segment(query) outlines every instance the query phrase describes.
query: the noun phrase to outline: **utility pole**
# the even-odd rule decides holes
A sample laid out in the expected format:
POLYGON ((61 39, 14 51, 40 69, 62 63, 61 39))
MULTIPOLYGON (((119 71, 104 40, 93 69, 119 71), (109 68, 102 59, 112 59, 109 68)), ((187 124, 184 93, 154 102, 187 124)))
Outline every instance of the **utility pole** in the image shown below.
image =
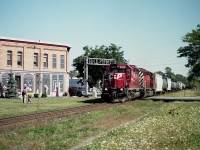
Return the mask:
POLYGON ((86 97, 88 94, 88 57, 85 57, 84 64, 84 79, 85 87, 86 97))

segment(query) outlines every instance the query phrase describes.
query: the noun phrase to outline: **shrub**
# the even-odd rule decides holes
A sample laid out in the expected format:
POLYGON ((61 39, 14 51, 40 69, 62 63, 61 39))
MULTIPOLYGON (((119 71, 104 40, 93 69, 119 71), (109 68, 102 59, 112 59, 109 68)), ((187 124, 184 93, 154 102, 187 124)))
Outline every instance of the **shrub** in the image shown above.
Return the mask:
POLYGON ((34 94, 34 98, 39 98, 39 94, 34 94))
POLYGON ((27 98, 32 98, 32 94, 28 93, 27 96, 27 98))
POLYGON ((68 94, 69 93, 65 92, 64 91, 63 96, 67 96, 68 94))
POLYGON ((44 92, 41 97, 42 98, 46 98, 47 96, 46 92, 45 94, 44 92))
POLYGON ((12 99, 13 98, 17 98, 17 93, 18 95, 17 90, 17 88, 16 81, 12 72, 12 71, 8 74, 9 76, 8 84, 7 88, 8 86, 8 90, 7 94, 8 98, 12 99))

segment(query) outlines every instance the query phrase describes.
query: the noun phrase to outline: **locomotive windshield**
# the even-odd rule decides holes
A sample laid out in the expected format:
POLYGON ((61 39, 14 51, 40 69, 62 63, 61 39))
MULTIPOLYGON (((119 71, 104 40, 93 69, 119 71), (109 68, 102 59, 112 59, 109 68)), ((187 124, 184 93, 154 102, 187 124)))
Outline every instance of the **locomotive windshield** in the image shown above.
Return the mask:
POLYGON ((113 73, 126 73, 126 69, 124 68, 117 68, 113 69, 111 68, 110 72, 113 73))
POLYGON ((111 69, 111 73, 125 73, 126 71, 126 69, 111 69))
POLYGON ((118 66, 113 66, 110 68, 110 72, 113 73, 126 73, 126 69, 125 66, 121 66, 117 67, 118 66))

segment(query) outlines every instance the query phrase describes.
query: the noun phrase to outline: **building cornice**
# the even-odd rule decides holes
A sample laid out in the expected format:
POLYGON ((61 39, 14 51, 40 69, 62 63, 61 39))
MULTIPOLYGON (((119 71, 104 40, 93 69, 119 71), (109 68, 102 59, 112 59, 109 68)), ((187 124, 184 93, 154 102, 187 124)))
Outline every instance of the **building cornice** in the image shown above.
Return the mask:
POLYGON ((49 42, 39 41, 41 40, 37 41, 30 40, 20 39, 15 38, 1 37, 0 35, 0 41, 13 42, 19 43, 34 44, 40 45, 51 46, 62 47, 67 48, 68 52, 70 50, 71 46, 67 44, 55 43, 49 42))

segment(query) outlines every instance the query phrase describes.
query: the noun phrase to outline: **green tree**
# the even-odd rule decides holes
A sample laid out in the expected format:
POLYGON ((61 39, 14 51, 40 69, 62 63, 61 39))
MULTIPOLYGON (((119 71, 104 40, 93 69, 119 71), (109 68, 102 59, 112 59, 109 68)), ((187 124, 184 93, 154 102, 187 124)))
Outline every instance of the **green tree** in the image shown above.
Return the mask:
POLYGON ((157 71, 156 73, 161 75, 165 74, 161 71, 157 71))
MULTIPOLYGON (((80 56, 79 56, 73 60, 73 65, 78 72, 79 73, 78 77, 84 77, 84 57, 97 58, 115 59, 116 61, 116 63, 127 63, 127 61, 124 57, 124 51, 121 50, 121 48, 114 44, 111 44, 111 45, 107 47, 103 45, 101 46, 95 46, 94 48, 92 47, 86 46, 83 48, 84 54, 80 56)), ((105 66, 95 66, 89 65, 88 69, 88 73, 92 78, 95 85, 99 79, 102 79, 103 74, 105 70, 105 66)))
POLYGON ((165 69, 165 73, 167 77, 172 79, 172 81, 179 81, 183 83, 188 84, 187 78, 180 74, 175 74, 175 73, 171 71, 173 70, 169 67, 166 67, 165 69))
POLYGON ((174 81, 176 81, 176 78, 174 73, 173 73, 171 68, 170 67, 166 67, 165 70, 165 74, 166 74, 168 78, 170 78, 174 81))
POLYGON ((8 89, 7 96, 9 98, 17 98, 17 93, 18 95, 17 91, 17 88, 16 81, 13 76, 13 73, 11 72, 7 75, 9 75, 8 85, 8 89))
POLYGON ((183 36, 182 40, 183 42, 188 44, 187 46, 181 47, 177 50, 177 51, 179 55, 178 57, 187 57, 188 61, 188 62, 185 66, 190 68, 188 80, 189 79, 191 80, 197 78, 200 82, 200 24, 198 24, 196 29, 192 30, 192 32, 188 33, 184 36, 183 36))
POLYGON ((75 70, 71 70, 69 74, 70 78, 77 77, 78 76, 78 72, 75 70))
POLYGON ((185 84, 188 84, 187 78, 180 74, 176 74, 175 77, 177 81, 180 81, 185 84))

